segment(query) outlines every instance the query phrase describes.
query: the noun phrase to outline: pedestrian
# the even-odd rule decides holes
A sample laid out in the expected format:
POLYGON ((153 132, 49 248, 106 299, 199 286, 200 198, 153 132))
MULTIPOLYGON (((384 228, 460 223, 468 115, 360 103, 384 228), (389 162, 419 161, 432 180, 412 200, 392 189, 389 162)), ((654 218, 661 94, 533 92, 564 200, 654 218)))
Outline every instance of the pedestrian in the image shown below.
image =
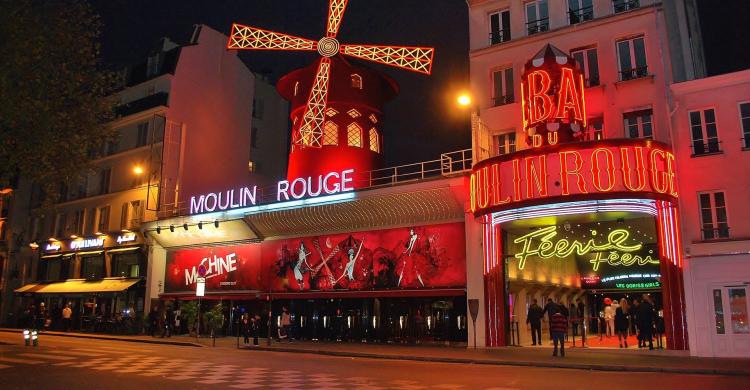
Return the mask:
POLYGON ((614 309, 612 306, 612 302, 610 298, 605 298, 604 302, 606 306, 605 305, 604 312, 604 320, 606 324, 606 335, 608 338, 614 335, 614 313, 615 315, 614 309))
POLYGON ((148 316, 148 321, 149 331, 152 337, 156 337, 156 333, 158 330, 158 306, 154 306, 148 316))
POLYGON ((653 341, 652 337, 654 324, 654 308, 649 295, 644 293, 642 302, 638 306, 638 311, 637 315, 639 332, 640 339, 642 344, 642 348, 645 348, 647 340, 648 341, 649 349, 653 351, 653 341))
POLYGON ((258 337, 259 339, 259 326, 261 318, 257 315, 251 317, 250 331, 251 331, 253 338, 253 343, 254 347, 259 345, 258 337))
POLYGON ((615 316, 614 320, 615 324, 615 331, 617 335, 619 343, 619 348, 623 348, 623 338, 624 340, 624 348, 628 348, 627 337, 628 339, 628 306, 626 298, 622 298, 619 305, 615 310, 615 316))
MULTIPOLYGON (((629 307, 630 327, 630 334, 638 336, 637 325, 637 314, 639 303, 638 299, 633 299, 632 303, 629 307)), ((640 348, 641 344, 640 338, 639 337, 638 339, 640 348)))
POLYGON ((166 335, 166 337, 171 338, 173 331, 175 320, 175 313, 173 309, 171 305, 167 307, 165 318, 164 331, 166 335))
POLYGON ((249 317, 248 313, 244 313, 241 318, 240 323, 240 333, 242 334, 243 338, 243 343, 245 346, 249 345, 249 337, 250 335, 251 321, 249 317))
POLYGON ((70 330, 71 325, 72 309, 70 308, 70 304, 66 304, 62 311, 62 317, 63 327, 65 332, 69 332, 70 330))
MULTIPOLYGON (((543 311, 543 315, 546 314, 548 318, 548 324, 552 325, 551 324, 551 316, 555 313, 560 311, 558 305, 550 298, 548 298, 543 311)), ((551 326, 550 327, 550 339, 552 339, 552 335, 551 326)))
POLYGON ((527 314, 526 323, 531 326, 532 340, 532 345, 542 345, 541 330, 541 323, 543 316, 543 309, 537 304, 537 299, 533 299, 531 304, 528 309, 527 314))
POLYGON ((550 327, 552 335, 554 348, 553 352, 553 356, 558 356, 558 342, 560 346, 560 356, 563 357, 565 356, 564 344, 565 344, 565 335, 567 334, 568 320, 562 313, 556 311, 550 318, 550 327))
POLYGON ((287 307, 283 305, 282 309, 281 320, 281 328, 279 336, 281 338, 279 339, 286 338, 291 342, 292 338, 290 333, 291 325, 291 316, 287 307))

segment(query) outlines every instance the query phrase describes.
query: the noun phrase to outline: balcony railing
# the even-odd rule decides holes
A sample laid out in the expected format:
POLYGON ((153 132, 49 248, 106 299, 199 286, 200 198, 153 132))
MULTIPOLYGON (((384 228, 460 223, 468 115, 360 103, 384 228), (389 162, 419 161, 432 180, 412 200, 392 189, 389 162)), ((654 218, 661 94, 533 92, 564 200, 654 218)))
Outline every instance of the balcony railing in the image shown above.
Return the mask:
POLYGON ((537 33, 544 32, 549 30, 549 18, 545 18, 536 20, 525 23, 526 25, 528 35, 532 35, 537 33))
POLYGON ((720 225, 718 228, 706 228, 702 229, 702 236, 703 240, 708 240, 725 238, 729 238, 729 227, 725 225, 723 226, 720 225))
POLYGON ((116 108, 116 113, 118 117, 122 117, 130 115, 160 106, 167 106, 168 102, 168 92, 159 92, 140 99, 121 105, 116 108))
POLYGON ((493 45, 505 42, 510 41, 511 37, 510 30, 508 29, 504 29, 502 30, 494 31, 489 33, 490 44, 493 45))
POLYGON ((586 78, 584 81, 585 87, 592 87, 600 85, 600 80, 598 76, 593 76, 586 78))
POLYGON ((583 22, 584 21, 588 21, 593 19, 593 6, 587 6, 589 7, 584 7, 574 10, 572 9, 568 11, 569 17, 569 22, 571 25, 583 22))
POLYGON ((624 81, 636 79, 641 78, 648 76, 648 66, 638 67, 629 69, 621 70, 620 73, 620 81, 624 81))
POLYGON ((639 0, 613 0, 614 9, 614 13, 619 13, 631 10, 639 7, 639 0))
POLYGON ((693 155, 697 156, 716 153, 720 153, 721 151, 720 145, 721 141, 717 140, 710 140, 706 143, 702 142, 702 140, 694 141, 692 145, 693 151, 693 155))
POLYGON ((491 98, 491 102, 492 106, 499 106, 514 103, 514 95, 508 95, 504 96, 496 96, 491 98))

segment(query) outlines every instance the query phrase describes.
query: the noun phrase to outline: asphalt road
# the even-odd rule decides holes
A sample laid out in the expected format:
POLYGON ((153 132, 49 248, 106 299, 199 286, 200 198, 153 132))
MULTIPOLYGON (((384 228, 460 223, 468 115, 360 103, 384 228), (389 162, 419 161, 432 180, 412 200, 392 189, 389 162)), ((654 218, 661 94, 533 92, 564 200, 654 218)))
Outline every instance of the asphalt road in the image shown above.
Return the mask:
POLYGON ((573 389, 627 389, 652 388, 707 389, 750 388, 750 378, 744 377, 650 373, 608 372, 580 370, 437 363, 333 357, 308 354, 239 350, 223 347, 218 348, 173 346, 60 337, 41 335, 39 348, 25 347, 19 334, 0 333, 0 388, 5 389, 148 389, 176 386, 182 389, 220 388, 241 389, 373 389, 534 389, 538 388, 573 389))

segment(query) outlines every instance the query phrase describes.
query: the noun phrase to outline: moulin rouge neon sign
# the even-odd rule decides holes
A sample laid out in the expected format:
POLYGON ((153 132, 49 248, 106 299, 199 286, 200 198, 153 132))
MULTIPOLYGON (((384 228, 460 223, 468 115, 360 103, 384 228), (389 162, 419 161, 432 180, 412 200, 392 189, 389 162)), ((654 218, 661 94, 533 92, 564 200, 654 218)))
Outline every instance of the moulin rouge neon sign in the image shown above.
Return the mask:
POLYGON ((606 242, 599 242, 593 237, 587 241, 570 240, 563 238, 553 241, 557 233, 557 226, 550 226, 532 232, 517 238, 513 242, 522 246, 522 250, 513 256, 519 260, 518 269, 524 269, 528 258, 535 257, 542 259, 559 258, 565 258, 573 254, 581 256, 594 253, 594 257, 588 261, 593 265, 593 271, 598 271, 601 264, 606 263, 611 266, 623 266, 627 267, 635 265, 642 266, 649 264, 659 264, 659 260, 653 258, 649 255, 643 256, 633 253, 643 249, 643 244, 626 244, 630 237, 630 232, 625 229, 616 229, 607 234, 606 242))
MULTIPOLYGON (((331 195, 343 192, 353 191, 353 169, 348 169, 340 172, 331 172, 315 177, 297 178, 293 180, 283 180, 278 182, 276 188, 276 201, 280 202, 324 195, 331 195)), ((194 214, 208 212, 221 211, 257 205, 259 200, 257 186, 241 187, 236 190, 232 189, 220 192, 214 192, 191 197, 189 214, 194 214)))

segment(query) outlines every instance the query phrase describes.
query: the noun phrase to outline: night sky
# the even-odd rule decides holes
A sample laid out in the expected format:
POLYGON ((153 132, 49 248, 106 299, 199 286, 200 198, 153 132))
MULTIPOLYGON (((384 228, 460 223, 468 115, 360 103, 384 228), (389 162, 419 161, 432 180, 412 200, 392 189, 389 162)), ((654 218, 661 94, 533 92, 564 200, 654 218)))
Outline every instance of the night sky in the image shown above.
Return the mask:
MULTIPOLYGON (((408 46, 431 46, 436 48, 432 75, 428 76, 400 69, 367 62, 362 63, 386 73, 397 81, 401 91, 399 96, 385 106, 384 153, 388 166, 437 159, 441 153, 470 147, 469 113, 456 108, 455 95, 468 84, 468 21, 466 0, 350 0, 337 38, 343 43, 384 44, 408 46)), ((106 64, 123 65, 143 60, 158 39, 165 36, 184 44, 189 38, 194 24, 205 24, 225 34, 229 33, 232 21, 316 40, 325 34, 328 0, 177 1, 173 0, 148 1, 144 0, 100 0, 92 2, 103 19, 102 51, 106 64)), ((252 71, 268 74, 273 82, 291 70, 305 66, 318 57, 317 53, 273 51, 241 51, 240 56, 252 71)))

